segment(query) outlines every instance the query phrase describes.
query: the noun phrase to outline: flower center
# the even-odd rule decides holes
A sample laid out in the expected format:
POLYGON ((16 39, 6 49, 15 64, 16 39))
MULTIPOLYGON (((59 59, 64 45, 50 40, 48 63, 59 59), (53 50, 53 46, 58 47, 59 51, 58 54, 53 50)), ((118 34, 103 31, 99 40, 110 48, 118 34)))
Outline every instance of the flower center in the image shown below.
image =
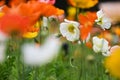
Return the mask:
POLYGON ((68 26, 68 30, 70 33, 74 33, 74 31, 75 27, 71 24, 68 26))
POLYGON ((102 18, 100 18, 98 22, 98 24, 102 24, 102 18))

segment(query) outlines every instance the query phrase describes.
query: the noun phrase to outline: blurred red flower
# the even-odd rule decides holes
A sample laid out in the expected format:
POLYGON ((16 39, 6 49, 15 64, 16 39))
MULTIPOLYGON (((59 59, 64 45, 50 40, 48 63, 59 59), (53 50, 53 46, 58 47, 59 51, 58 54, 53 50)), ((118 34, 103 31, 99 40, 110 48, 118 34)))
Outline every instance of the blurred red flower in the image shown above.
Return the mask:
MULTIPOLYGON (((26 2, 28 3, 23 3, 23 2, 18 5, 15 7, 14 6, 12 7, 4 6, 2 10, 4 13, 10 13, 19 14, 23 16, 28 16, 30 18, 31 24, 35 24, 36 22, 37 21, 38 21, 41 16, 47 16, 56 15, 60 15, 64 14, 64 11, 57 8, 52 5, 40 2, 31 0, 31 1, 26 2)), ((12 1, 11 3, 13 3, 12 1)))
POLYGON ((39 2, 35 0, 25 1, 27 0, 12 0, 8 3, 10 4, 10 8, 8 5, 4 5, 2 9, 1 10, 2 13, 4 13, 4 16, 1 17, 1 21, 0 24, 2 24, 1 27, 2 25, 1 29, 5 32, 8 33, 12 32, 10 31, 14 29, 16 30, 20 29, 20 33, 21 31, 24 32, 24 29, 27 28, 26 30, 29 30, 27 31, 32 30, 28 28, 32 28, 33 31, 33 27, 38 20, 39 20, 41 16, 47 16, 56 15, 60 15, 64 14, 64 11, 57 8, 52 5, 41 2, 39 2), (27 23, 25 18, 27 18, 28 22, 27 23))
POLYGON ((0 30, 8 35, 21 35, 25 32, 26 32, 27 27, 29 27, 29 19, 26 17, 18 15, 12 14, 5 14, 7 15, 3 15, 0 19, 0 30))
POLYGON ((80 30, 80 34, 81 32, 80 36, 81 40, 86 40, 86 39, 91 31, 94 23, 94 21, 97 17, 95 12, 86 12, 86 14, 79 14, 80 30))

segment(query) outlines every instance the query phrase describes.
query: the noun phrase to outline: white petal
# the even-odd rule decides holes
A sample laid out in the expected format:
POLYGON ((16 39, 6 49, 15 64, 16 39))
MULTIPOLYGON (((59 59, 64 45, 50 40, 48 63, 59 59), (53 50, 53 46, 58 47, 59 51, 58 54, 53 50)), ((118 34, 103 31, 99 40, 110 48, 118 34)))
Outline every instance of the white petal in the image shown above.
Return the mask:
POLYGON ((103 39, 104 38, 99 38, 95 36, 94 38, 93 36, 93 50, 96 52, 100 52, 104 53, 108 52, 110 48, 107 40, 103 39))
POLYGON ((60 31, 64 38, 67 34, 68 30, 68 24, 64 22, 65 23, 61 23, 60 26, 60 31))
POLYGON ((107 42, 104 38, 102 46, 102 51, 100 52, 107 52, 110 48, 108 44, 108 40, 107 42))
POLYGON ((57 56, 60 46, 60 44, 59 40, 55 38, 50 36, 45 42, 45 44, 39 47, 40 46, 35 46, 35 44, 26 44, 22 47, 23 59, 26 64, 33 65, 39 65, 37 66, 42 65, 43 65, 52 61, 55 56, 57 56))
POLYGON ((43 25, 44 27, 48 27, 48 18, 47 17, 43 17, 43 25))
POLYGON ((111 23, 109 18, 105 17, 102 19, 102 23, 104 23, 100 26, 103 28, 108 29, 111 27, 111 23))
POLYGON ((60 31, 64 38, 65 36, 67 40, 71 41, 75 41, 79 39, 80 33, 79 27, 79 23, 74 21, 70 21, 65 19, 65 22, 61 23, 60 26, 60 31), (73 33, 68 30, 70 29, 68 29, 70 25, 73 25, 74 29, 74 32, 73 33))
POLYGON ((70 21, 66 19, 64 19, 64 21, 70 24, 72 23, 74 26, 78 27, 80 24, 78 22, 74 21, 70 21))
POLYGON ((104 15, 103 11, 101 10, 103 9, 99 10, 97 13, 97 16, 98 18, 102 18, 104 15))
POLYGON ((110 56, 111 54, 111 52, 109 51, 105 52, 102 52, 102 55, 105 56, 110 56))
POLYGON ((102 10, 101 10, 97 12, 97 15, 98 19, 94 21, 99 25, 100 25, 103 30, 108 29, 111 27, 111 22, 109 18, 104 14, 102 10))
POLYGON ((100 48, 95 45, 93 45, 93 49, 96 53, 100 52, 101 48, 100 48))
POLYGON ((73 36, 68 34, 66 37, 67 40, 70 41, 74 41, 74 37, 73 36))
POLYGON ((97 36, 93 37, 93 38, 92 42, 93 40, 93 44, 95 44, 99 42, 99 38, 97 36))

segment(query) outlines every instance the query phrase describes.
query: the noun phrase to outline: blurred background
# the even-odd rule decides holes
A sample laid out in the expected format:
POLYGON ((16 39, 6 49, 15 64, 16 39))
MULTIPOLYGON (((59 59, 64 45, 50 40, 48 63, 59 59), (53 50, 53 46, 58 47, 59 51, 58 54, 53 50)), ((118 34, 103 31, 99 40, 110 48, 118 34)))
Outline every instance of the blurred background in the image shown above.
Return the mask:
MULTIPOLYGON (((120 21, 120 14, 119 16, 120 12, 120 0, 99 0, 99 3, 94 6, 94 7, 87 9, 84 10, 89 11, 97 11, 102 8, 103 10, 106 14, 107 15, 111 18, 113 23, 119 23, 120 21)), ((67 10, 69 6, 69 3, 68 5, 67 0, 56 0, 55 6, 57 7, 65 10, 67 16, 67 10)))

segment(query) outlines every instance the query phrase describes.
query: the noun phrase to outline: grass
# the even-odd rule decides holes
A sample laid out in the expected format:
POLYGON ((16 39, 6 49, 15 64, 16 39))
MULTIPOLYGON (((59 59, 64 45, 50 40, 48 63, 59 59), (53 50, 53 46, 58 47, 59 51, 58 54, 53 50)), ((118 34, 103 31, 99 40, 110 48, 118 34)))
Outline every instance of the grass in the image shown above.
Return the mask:
POLYGON ((19 52, 17 48, 16 50, 17 46, 17 42, 11 40, 9 43, 8 48, 6 52, 9 56, 6 60, 5 62, 0 64, 0 80, 116 80, 115 78, 110 76, 109 73, 104 72, 106 71, 103 64, 104 62, 104 58, 101 53, 96 54, 96 53, 93 52, 93 50, 87 47, 83 44, 80 45, 71 43, 72 42, 66 42, 61 48, 59 52, 58 58, 57 56, 52 62, 51 62, 45 65, 39 67, 33 66, 29 66, 24 64, 20 61, 18 59, 16 52, 20 53, 19 52), (88 58, 88 56, 92 56, 94 58, 90 59, 88 58))

